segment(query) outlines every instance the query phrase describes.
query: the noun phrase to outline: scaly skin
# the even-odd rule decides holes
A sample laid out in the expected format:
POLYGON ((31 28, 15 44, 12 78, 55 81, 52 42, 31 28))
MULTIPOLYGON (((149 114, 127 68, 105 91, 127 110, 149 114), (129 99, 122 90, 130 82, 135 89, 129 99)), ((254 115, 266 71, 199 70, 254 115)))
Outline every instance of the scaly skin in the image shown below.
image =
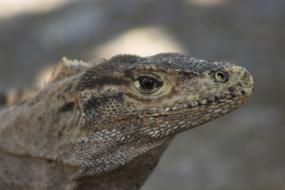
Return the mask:
POLYGON ((243 68, 224 62, 209 62, 178 54, 169 53, 146 57, 142 57, 127 55, 120 55, 101 62, 93 66, 81 62, 64 60, 56 68, 42 90, 19 104, 3 110, 0 115, 0 189, 30 189, 95 190, 136 190, 142 186, 158 162, 160 157, 176 134, 201 125, 224 115, 236 109, 248 101, 253 89, 253 81, 251 75, 243 68))

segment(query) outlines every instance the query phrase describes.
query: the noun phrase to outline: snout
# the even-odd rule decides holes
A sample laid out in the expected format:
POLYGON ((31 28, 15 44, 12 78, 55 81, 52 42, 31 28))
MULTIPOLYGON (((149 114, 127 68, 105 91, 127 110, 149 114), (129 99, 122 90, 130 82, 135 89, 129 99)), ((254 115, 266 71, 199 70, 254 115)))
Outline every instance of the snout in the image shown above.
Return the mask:
POLYGON ((254 88, 254 83, 253 78, 249 71, 248 71, 244 68, 243 67, 239 67, 240 71, 239 73, 240 75, 241 87, 244 93, 244 95, 249 96, 251 96, 253 92, 254 88))

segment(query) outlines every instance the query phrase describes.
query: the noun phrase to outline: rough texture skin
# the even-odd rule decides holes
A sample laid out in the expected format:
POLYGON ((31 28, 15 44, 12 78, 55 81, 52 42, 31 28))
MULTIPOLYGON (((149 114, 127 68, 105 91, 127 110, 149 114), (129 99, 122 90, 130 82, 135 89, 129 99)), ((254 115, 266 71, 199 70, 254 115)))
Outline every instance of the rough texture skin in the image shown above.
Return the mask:
POLYGON ((24 99, 20 98, 21 102, 13 106, 3 109, 0 113, 0 189, 17 190, 33 189, 92 190, 136 190, 142 186, 158 162, 162 154, 177 133, 199 126, 234 110, 248 101, 253 89, 253 81, 251 75, 243 68, 224 62, 212 62, 201 60, 175 53, 168 53, 145 57, 126 55, 120 55, 93 65, 65 59, 56 67, 49 78, 37 93, 31 94, 24 99))

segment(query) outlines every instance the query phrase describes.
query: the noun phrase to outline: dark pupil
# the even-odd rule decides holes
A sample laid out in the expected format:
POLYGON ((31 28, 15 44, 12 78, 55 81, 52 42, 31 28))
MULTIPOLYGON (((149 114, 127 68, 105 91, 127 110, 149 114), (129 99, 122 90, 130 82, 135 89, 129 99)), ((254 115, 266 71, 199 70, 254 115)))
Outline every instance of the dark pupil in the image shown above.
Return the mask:
POLYGON ((220 77, 223 81, 225 77, 223 73, 219 72, 218 74, 217 72, 218 77, 220 77))
POLYGON ((152 90, 155 86, 155 80, 149 77, 143 77, 139 79, 139 82, 142 88, 148 90, 152 90))

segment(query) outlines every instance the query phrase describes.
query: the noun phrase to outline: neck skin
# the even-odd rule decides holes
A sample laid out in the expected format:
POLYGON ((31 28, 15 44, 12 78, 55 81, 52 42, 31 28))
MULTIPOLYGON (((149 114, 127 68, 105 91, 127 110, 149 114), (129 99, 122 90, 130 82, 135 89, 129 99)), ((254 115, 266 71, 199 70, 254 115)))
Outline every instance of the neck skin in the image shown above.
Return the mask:
POLYGON ((140 156, 118 169, 106 173, 93 176, 83 176, 77 177, 79 172, 79 168, 66 165, 43 159, 35 158, 30 156, 14 155, 6 152, 0 151, 0 189, 29 189, 33 190, 42 189, 51 190, 55 189, 66 190, 138 190, 145 182, 157 164, 161 155, 165 151, 171 140, 168 141, 168 142, 140 156))
POLYGON ((77 184, 75 190, 138 190, 145 182, 151 173, 158 163, 159 159, 169 144, 171 139, 164 144, 138 157, 120 168, 101 175, 87 177, 77 178, 77 184))

